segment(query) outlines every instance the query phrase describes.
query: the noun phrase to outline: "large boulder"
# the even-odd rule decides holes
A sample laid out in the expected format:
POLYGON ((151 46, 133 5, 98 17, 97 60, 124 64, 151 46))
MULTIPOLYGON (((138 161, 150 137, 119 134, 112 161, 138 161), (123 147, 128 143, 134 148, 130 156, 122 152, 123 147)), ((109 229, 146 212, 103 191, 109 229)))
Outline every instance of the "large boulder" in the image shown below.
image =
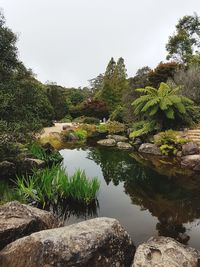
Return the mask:
POLYGON ((90 220, 68 226, 60 228, 38 232, 26 237, 17 240, 6 247, 0 252, 0 267, 37 267, 41 266, 56 267, 60 266, 71 267, 114 267, 119 266, 130 267, 135 252, 135 248, 128 234, 121 226, 117 220, 109 218, 98 218, 90 220))
POLYGON ((101 141, 100 139, 97 143, 100 145, 105 146, 115 146, 116 145, 116 141, 113 139, 103 139, 101 141))
POLYGON ((132 149, 132 147, 129 143, 123 142, 118 142, 117 145, 118 148, 121 149, 126 149, 124 150, 132 149))
POLYGON ((157 145, 149 143, 145 143, 140 146, 138 151, 141 153, 144 153, 156 155, 162 155, 162 154, 159 147, 157 145))
POLYGON ((124 142, 128 141, 128 138, 124 136, 118 135, 108 135, 107 138, 109 139, 113 139, 117 142, 124 142))
POLYGON ((20 203, 16 201, 8 203, 4 205, 0 205, 0 249, 2 248, 11 242, 17 239, 35 232, 46 229, 57 227, 59 227, 59 221, 49 212, 42 210, 26 205, 20 203))
POLYGON ((196 171, 200 171, 200 156, 199 154, 197 155, 191 155, 185 156, 181 158, 181 166, 184 168, 190 169, 196 171))
POLYGON ((192 142, 189 142, 185 144, 182 146, 182 154, 183 156, 190 155, 199 154, 200 151, 198 145, 196 143, 192 142))
POLYGON ((135 254, 133 266, 131 267, 179 267, 183 266, 188 267, 197 267, 199 256, 199 252, 191 248, 187 247, 176 241, 171 238, 165 237, 159 237, 150 239, 145 243, 141 244, 137 249, 135 254))

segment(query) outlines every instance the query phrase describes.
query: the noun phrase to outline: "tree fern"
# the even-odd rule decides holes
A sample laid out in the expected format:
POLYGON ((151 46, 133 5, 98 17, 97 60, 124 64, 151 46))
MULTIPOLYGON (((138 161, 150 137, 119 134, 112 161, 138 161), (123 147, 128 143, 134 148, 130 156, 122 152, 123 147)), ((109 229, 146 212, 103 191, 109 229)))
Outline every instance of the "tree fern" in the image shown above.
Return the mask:
POLYGON ((150 121, 154 120, 160 123, 162 128, 164 123, 167 124, 165 121, 169 120, 172 121, 176 118, 182 118, 181 115, 186 113, 194 107, 193 101, 181 95, 177 94, 181 89, 180 86, 173 88, 169 85, 165 83, 161 83, 158 89, 148 86, 144 88, 139 88, 135 90, 143 94, 132 103, 136 115, 141 115, 146 118, 149 118, 150 121))

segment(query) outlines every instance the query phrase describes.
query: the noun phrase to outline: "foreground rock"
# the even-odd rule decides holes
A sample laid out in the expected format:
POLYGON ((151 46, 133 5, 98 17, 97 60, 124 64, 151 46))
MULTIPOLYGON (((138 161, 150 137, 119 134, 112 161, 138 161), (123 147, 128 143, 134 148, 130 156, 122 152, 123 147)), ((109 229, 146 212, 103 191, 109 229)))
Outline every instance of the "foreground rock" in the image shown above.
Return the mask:
POLYGON ((116 145, 116 141, 113 139, 102 139, 104 140, 100 140, 97 142, 99 145, 106 146, 115 146, 116 145))
POLYGON ((183 156, 190 155, 199 154, 200 151, 198 145, 196 143, 192 142, 188 142, 188 143, 183 145, 182 148, 182 154, 183 156))
POLYGON ((107 138, 109 139, 113 139, 117 142, 124 142, 128 141, 128 138, 124 136, 118 135, 108 135, 107 138))
POLYGON ((195 250, 191 248, 189 248, 170 238, 164 237, 160 237, 156 238, 152 238, 147 242, 140 245, 137 250, 134 259, 133 267, 177 267, 181 266, 186 267, 197 267, 199 257, 199 253, 195 250))
POLYGON ((126 149, 124 150, 132 149, 132 147, 129 143, 123 142, 118 142, 117 145, 118 148, 121 149, 126 149))
POLYGON ((22 163, 23 166, 22 166, 24 170, 28 170, 27 171, 34 169, 32 168, 41 169, 45 167, 45 161, 39 159, 31 158, 25 158, 22 163))
POLYGON ((162 155, 162 154, 159 147, 157 145, 149 143, 145 143, 140 146, 138 151, 141 153, 144 153, 156 155, 162 155))
POLYGON ((51 213, 26 205, 21 204, 17 201, 13 201, 4 205, 0 205, 0 249, 2 248, 11 242, 17 239, 35 232, 56 227, 59 227, 59 222, 51 213))
POLYGON ((200 155, 190 155, 182 157, 181 162, 181 166, 184 168, 190 169, 196 171, 200 171, 200 155))
POLYGON ((42 231, 20 239, 10 244, 0 252, 0 267, 39 267, 43 266, 54 267, 70 267, 74 266, 79 267, 114 267, 119 266, 129 267, 131 264, 135 250, 134 246, 128 234, 121 226, 117 220, 108 218, 97 218, 69 226, 55 229, 42 231))

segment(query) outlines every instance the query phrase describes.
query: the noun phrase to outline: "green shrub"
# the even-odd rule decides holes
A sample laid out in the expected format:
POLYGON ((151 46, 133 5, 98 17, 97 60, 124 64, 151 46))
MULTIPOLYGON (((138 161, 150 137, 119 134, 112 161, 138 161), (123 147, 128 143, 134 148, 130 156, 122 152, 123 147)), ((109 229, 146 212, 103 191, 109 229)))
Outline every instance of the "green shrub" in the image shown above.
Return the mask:
POLYGON ((85 117, 83 121, 83 123, 90 124, 99 124, 100 122, 101 121, 97 118, 93 117, 85 117))
POLYGON ((122 133, 125 132, 125 125, 122 123, 115 121, 111 121, 107 122, 107 128, 109 133, 112 134, 122 133))
POLYGON ((97 126, 97 132, 100 133, 108 133, 108 127, 106 123, 103 123, 97 126))
POLYGON ((62 123, 67 123, 72 121, 72 118, 70 114, 67 114, 67 115, 59 121, 62 123))
POLYGON ((153 121, 141 121, 134 123, 134 124, 131 130, 132 130, 132 131, 129 136, 130 138, 134 138, 142 136, 147 135, 159 129, 159 127, 156 122, 157 121, 151 120, 153 121))
POLYGON ((87 138, 87 131, 80 128, 79 128, 75 130, 74 133, 74 134, 78 137, 79 141, 85 141, 87 138))
POLYGON ((96 126, 98 125, 92 124, 83 124, 78 128, 80 128, 86 131, 87 133, 87 137, 94 137, 94 136, 98 135, 97 128, 101 125, 96 126))
POLYGON ((176 147, 172 145, 164 144, 165 145, 161 145, 160 148, 162 154, 167 156, 172 155, 176 155, 177 151, 178 151, 176 147))
POLYGON ((179 133, 170 129, 170 130, 165 131, 158 134, 154 136, 154 143, 160 146, 161 152, 165 155, 175 155, 179 149, 180 151, 181 149, 183 144, 187 143, 189 140, 185 138, 181 137, 179 133))
POLYGON ((47 163, 46 164, 58 163, 62 161, 63 159, 59 152, 53 149, 50 144, 47 144, 42 146, 38 143, 33 143, 30 147, 30 151, 32 155, 36 157, 38 159, 43 160, 47 163))
POLYGON ((58 204, 58 202, 64 200, 77 202, 81 204, 88 205, 93 204, 96 200, 96 195, 100 187, 100 183, 98 182, 97 178, 93 178, 92 180, 88 180, 85 174, 85 172, 78 169, 71 177, 66 173, 64 168, 63 168, 58 165, 54 165, 51 169, 47 168, 42 170, 35 170, 31 176, 26 176, 18 177, 17 182, 17 189, 18 195, 22 198, 27 202, 35 201, 39 204, 43 205, 43 207, 47 206, 50 204, 58 204))
POLYGON ((110 116, 110 120, 113 121, 123 122, 123 113, 124 109, 123 107, 119 105, 111 114, 110 116))

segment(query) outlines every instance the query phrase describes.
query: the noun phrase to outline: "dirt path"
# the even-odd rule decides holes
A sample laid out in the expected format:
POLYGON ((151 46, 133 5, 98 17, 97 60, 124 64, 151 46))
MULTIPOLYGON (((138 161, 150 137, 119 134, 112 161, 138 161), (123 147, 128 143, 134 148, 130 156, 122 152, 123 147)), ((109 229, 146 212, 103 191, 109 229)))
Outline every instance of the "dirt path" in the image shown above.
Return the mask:
POLYGON ((48 127, 44 128, 40 136, 42 137, 42 138, 47 136, 52 133, 61 133, 63 129, 63 126, 67 125, 68 126, 72 126, 72 123, 54 123, 54 126, 50 127, 48 127))

